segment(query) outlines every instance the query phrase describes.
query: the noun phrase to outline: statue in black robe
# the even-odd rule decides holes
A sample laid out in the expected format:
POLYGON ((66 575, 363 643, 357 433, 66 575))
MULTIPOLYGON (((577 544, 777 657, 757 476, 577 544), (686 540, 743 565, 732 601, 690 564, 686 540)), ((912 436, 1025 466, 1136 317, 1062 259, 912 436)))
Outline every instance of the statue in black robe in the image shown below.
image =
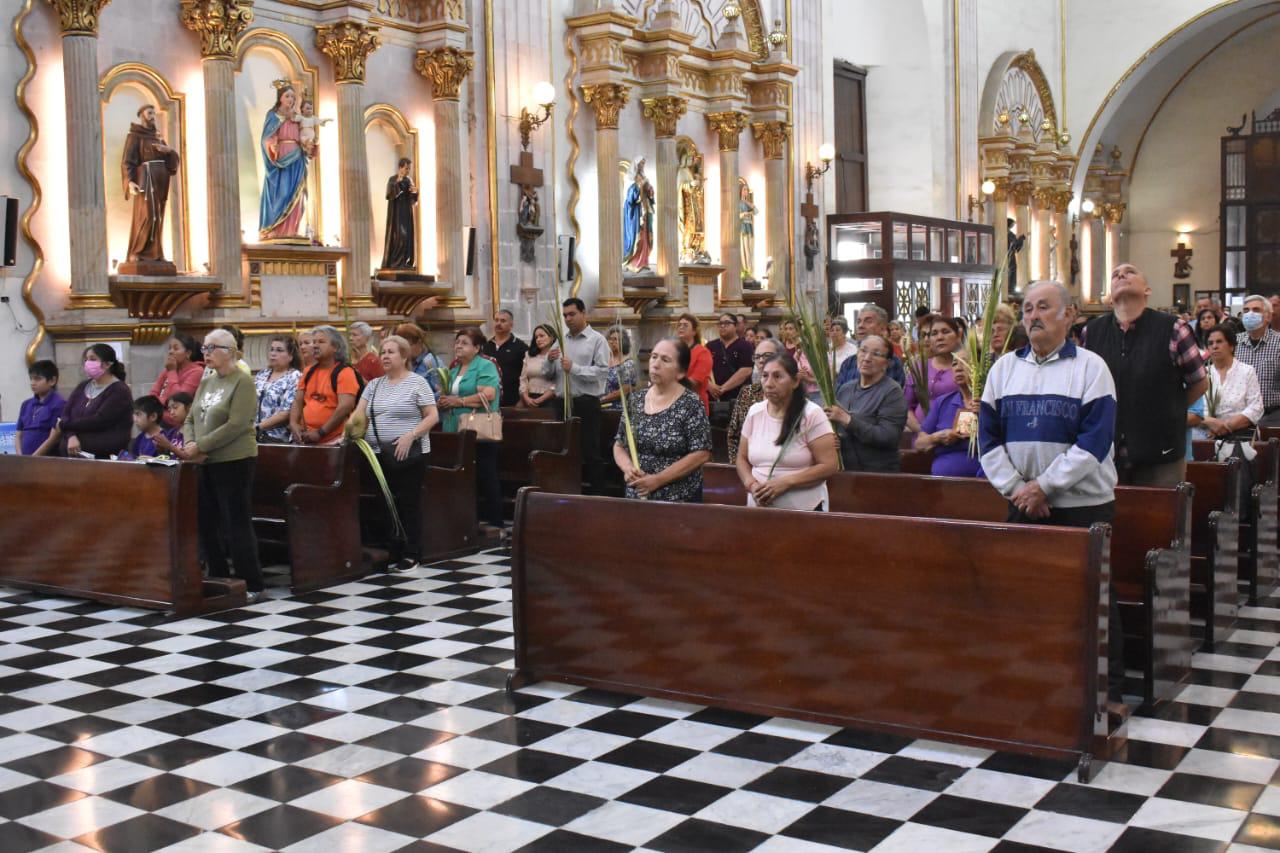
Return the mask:
POLYGON ((162 243, 165 210, 169 195, 170 179, 178 170, 179 156, 157 132, 155 106, 145 105, 137 111, 138 122, 132 123, 123 148, 121 167, 123 186, 126 198, 132 199, 133 207, 127 261, 130 266, 148 267, 137 272, 161 272, 156 267, 173 267, 165 258, 162 243))
POLYGON ((411 270, 416 268, 416 233, 414 207, 418 201, 419 193, 410 176, 411 160, 403 157, 399 162, 396 174, 388 180, 386 195, 388 203, 383 263, 380 268, 390 270, 411 270))

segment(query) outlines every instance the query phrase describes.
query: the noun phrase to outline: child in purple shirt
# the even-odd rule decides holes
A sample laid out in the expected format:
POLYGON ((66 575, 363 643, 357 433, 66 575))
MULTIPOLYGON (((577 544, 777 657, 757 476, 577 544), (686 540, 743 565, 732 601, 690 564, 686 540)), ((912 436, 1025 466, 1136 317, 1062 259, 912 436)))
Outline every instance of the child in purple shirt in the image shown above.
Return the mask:
POLYGON ((53 428, 62 414, 66 401, 56 390, 59 377, 59 372, 54 362, 47 360, 34 362, 29 370, 30 387, 34 396, 22 403, 16 426, 16 446, 20 455, 34 455, 48 439, 53 428))
POLYGON ((183 446, 183 439, 180 428, 176 427, 166 429, 161 422, 167 408, 153 395, 146 395, 135 400, 133 410, 134 427, 139 431, 130 444, 127 454, 134 459, 167 455, 174 455, 174 449, 183 446))

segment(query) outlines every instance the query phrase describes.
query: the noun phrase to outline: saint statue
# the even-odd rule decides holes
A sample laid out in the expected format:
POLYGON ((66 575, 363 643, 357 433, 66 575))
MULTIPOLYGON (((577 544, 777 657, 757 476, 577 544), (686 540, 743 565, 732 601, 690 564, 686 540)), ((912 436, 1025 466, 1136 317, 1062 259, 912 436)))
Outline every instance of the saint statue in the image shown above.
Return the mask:
POLYGON ((531 264, 535 262, 535 241, 541 235, 543 230, 540 226, 540 203, 536 186, 520 185, 520 196, 517 213, 517 234, 521 242, 520 255, 523 262, 531 264))
POLYGON ((298 110, 298 97, 292 84, 285 81, 276 81, 277 97, 275 105, 267 113, 260 138, 265 174, 260 203, 259 239, 264 242, 311 243, 311 239, 300 233, 306 211, 308 163, 317 153, 314 129, 307 140, 303 140, 303 128, 298 110))
POLYGON ((640 158, 636 164, 632 183, 625 198, 623 214, 623 243, 624 267, 630 272, 639 272, 648 268, 650 254, 653 248, 654 190, 644 174, 645 159, 640 158))
POLYGON ((387 211, 382 269, 416 269, 416 232, 414 206, 418 203, 419 193, 410 176, 412 161, 408 158, 400 158, 396 174, 389 178, 386 189, 387 211))
POLYGON ((807 219, 806 224, 804 250, 807 271, 814 271, 814 260, 820 253, 821 249, 820 234, 816 219, 807 219))
POLYGON ((739 182, 740 192, 739 211, 741 234, 740 248, 742 281, 756 281, 753 273, 754 249, 754 219, 758 211, 753 202, 754 197, 749 185, 745 179, 740 177, 739 182))
POLYGON ((710 264, 710 257, 704 248, 704 180, 702 176, 702 157, 695 148, 682 148, 678 177, 678 227, 680 235, 680 259, 682 263, 710 264))
POLYGON ((165 259, 162 243, 164 216, 169 193, 170 176, 178 172, 179 154, 166 144, 156 128, 156 111, 153 105, 145 105, 137 111, 138 121, 131 124, 123 149, 121 168, 125 197, 133 202, 127 262, 121 271, 127 274, 176 274, 176 268, 165 259))

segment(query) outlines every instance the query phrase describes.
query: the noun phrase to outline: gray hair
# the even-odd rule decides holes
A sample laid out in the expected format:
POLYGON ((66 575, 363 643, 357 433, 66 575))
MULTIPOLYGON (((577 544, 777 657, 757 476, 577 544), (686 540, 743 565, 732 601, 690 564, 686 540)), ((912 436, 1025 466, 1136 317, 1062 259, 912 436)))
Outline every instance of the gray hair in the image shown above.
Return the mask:
POLYGON ((882 324, 887 326, 889 318, 888 312, 883 308, 877 305, 871 304, 867 304, 859 311, 859 315, 869 312, 876 316, 882 324))
POLYGON ((843 317, 835 317, 831 319, 831 326, 841 328, 846 335, 849 331, 848 321, 843 317))
POLYGON ((882 346, 885 348, 887 357, 892 357, 893 353, 892 349, 892 345, 888 339, 883 335, 872 333, 863 338, 859 346, 859 351, 866 346, 868 342, 874 339, 881 341, 882 346))
POLYGON ((514 313, 510 309, 504 308, 499 308, 494 314, 504 314, 508 316, 514 322, 514 313))
POLYGON ((1266 314, 1271 312, 1271 306, 1268 297, 1258 294, 1252 294, 1245 297, 1243 301, 1242 305, 1246 305, 1250 302, 1258 301, 1263 303, 1266 314))
POLYGON ((239 357, 240 353, 236 345, 235 337, 228 331, 219 328, 211 330, 205 337, 204 341, 215 345, 228 347, 228 351, 232 353, 234 357, 239 357))
POLYGON ((1033 289, 1040 287, 1050 287, 1054 289, 1060 300, 1061 308, 1059 316, 1063 316, 1073 306, 1073 299, 1069 290, 1065 285, 1058 281, 1049 279, 1031 281, 1027 286, 1024 292, 1028 298, 1033 289))
POLYGON ((320 325, 311 329, 312 335, 319 334, 323 334, 327 336, 337 352, 335 357, 337 361, 346 362, 349 360, 349 352, 347 342, 344 336, 334 327, 330 325, 320 325))
POLYGON ((768 345, 773 353, 782 353, 782 347, 779 341, 773 338, 765 338, 757 342, 755 349, 757 353, 761 347, 768 345))
POLYGON ((357 331, 366 336, 368 340, 368 346, 372 349, 376 349, 379 342, 378 336, 376 332, 370 324, 364 321, 351 322, 348 327, 349 331, 357 331))

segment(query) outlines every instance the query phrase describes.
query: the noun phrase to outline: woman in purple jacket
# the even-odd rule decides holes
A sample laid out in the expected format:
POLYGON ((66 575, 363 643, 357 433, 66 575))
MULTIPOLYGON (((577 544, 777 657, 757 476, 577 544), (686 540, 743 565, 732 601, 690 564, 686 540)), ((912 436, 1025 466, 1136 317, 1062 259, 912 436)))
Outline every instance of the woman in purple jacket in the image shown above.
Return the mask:
POLYGON ((916 450, 933 450, 931 474, 937 476, 984 477, 978 457, 970 452, 970 441, 968 432, 956 429, 957 417, 961 412, 975 412, 975 417, 969 419, 969 428, 977 430, 977 406, 971 398, 968 365, 957 358, 954 363, 955 389, 932 399, 929 410, 921 423, 921 430, 915 445, 916 450))
POLYGON ((124 450, 128 445, 131 433, 133 401, 131 391, 125 380, 126 372, 110 345, 100 343, 89 346, 83 353, 83 366, 87 379, 76 387, 69 398, 57 427, 60 433, 59 444, 61 455, 73 457, 86 452, 99 459, 105 459, 124 450))

